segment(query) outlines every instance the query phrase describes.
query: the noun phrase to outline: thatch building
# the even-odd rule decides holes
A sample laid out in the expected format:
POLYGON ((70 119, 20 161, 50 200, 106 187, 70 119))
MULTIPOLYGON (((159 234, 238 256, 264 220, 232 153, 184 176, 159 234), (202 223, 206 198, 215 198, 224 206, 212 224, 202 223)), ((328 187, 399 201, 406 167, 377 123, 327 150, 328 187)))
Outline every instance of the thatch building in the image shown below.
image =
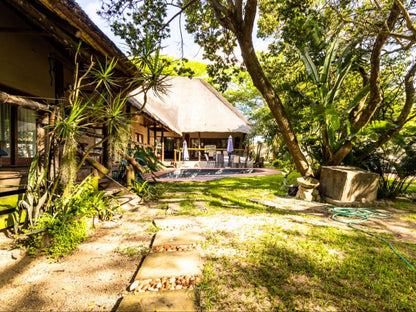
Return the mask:
MULTIPOLYGON (((200 159, 203 152, 207 146, 221 152, 226 150, 228 137, 232 135, 235 151, 241 154, 245 151, 245 137, 251 130, 248 120, 217 91, 202 78, 172 77, 167 81, 168 86, 166 94, 150 92, 147 95, 147 101, 143 110, 146 114, 161 123, 161 127, 153 129, 157 134, 152 136, 157 138, 156 142, 163 159, 174 159, 174 150, 179 151, 182 146, 183 139, 187 141, 191 158, 200 159)), ((131 104, 139 109, 143 106, 143 95, 137 95, 130 100, 131 104)), ((139 135, 141 130, 136 128, 133 123, 132 128, 134 138, 136 130, 139 135)))

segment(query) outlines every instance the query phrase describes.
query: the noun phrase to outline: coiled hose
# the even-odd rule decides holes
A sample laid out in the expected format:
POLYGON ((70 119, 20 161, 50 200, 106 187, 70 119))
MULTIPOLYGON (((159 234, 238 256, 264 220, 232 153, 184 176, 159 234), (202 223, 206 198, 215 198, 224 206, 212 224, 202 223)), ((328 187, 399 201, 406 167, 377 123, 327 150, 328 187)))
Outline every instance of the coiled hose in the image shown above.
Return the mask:
POLYGON ((397 252, 390 242, 383 238, 375 234, 361 229, 354 226, 354 224, 364 222, 369 220, 369 218, 382 219, 387 219, 392 217, 390 214, 373 209, 369 208, 347 208, 343 207, 327 206, 326 210, 332 213, 331 219, 335 221, 347 224, 350 227, 358 231, 362 232, 366 234, 374 237, 388 244, 390 248, 400 259, 406 263, 406 264, 411 270, 416 271, 413 265, 410 264, 402 255, 397 252), (343 220, 339 218, 347 218, 347 220, 343 220))

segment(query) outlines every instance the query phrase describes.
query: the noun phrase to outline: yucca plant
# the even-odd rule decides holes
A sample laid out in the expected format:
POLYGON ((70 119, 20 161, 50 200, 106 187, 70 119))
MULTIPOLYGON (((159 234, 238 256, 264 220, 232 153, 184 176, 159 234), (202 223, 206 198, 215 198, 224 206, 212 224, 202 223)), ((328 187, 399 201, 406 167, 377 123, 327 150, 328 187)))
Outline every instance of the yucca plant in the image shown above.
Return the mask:
MULTIPOLYGON (((75 76, 73 86, 67 98, 60 101, 60 105, 54 107, 55 119, 49 127, 50 144, 46 149, 45 159, 53 158, 52 151, 59 151, 61 155, 59 166, 51 172, 46 164, 41 167, 39 154, 34 159, 30 170, 28 190, 24 199, 21 203, 21 207, 28 210, 29 222, 33 225, 35 219, 39 218, 41 209, 46 212, 55 207, 55 201, 62 198, 71 197, 76 179, 77 173, 95 147, 107 145, 115 152, 125 150, 130 136, 129 124, 131 116, 125 108, 129 97, 129 92, 134 89, 136 93, 147 92, 151 87, 161 91, 160 85, 163 78, 159 76, 161 69, 160 58, 156 55, 145 55, 141 63, 148 67, 148 76, 138 71, 135 77, 121 77, 116 74, 117 59, 106 59, 103 63, 97 59, 91 58, 89 65, 81 71, 78 59, 79 50, 75 58, 75 76), (104 136, 84 151, 80 151, 78 142, 83 133, 92 127, 104 129, 104 136)), ((100 168, 105 169, 102 165, 100 168)))

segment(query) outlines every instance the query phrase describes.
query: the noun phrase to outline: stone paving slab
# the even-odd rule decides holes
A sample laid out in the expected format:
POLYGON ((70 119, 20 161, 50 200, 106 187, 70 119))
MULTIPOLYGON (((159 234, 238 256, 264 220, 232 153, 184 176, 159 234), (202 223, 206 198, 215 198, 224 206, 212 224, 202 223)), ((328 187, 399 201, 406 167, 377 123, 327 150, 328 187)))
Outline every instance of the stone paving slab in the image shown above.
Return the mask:
POLYGON ((176 230, 189 228, 193 227, 195 223, 194 221, 189 219, 190 218, 169 218, 165 219, 154 219, 153 223, 154 223, 156 227, 160 228, 162 230, 176 230))
POLYGON ((193 203, 196 207, 198 209, 201 211, 205 211, 204 212, 208 211, 207 204, 207 202, 205 201, 194 201, 193 203))
POLYGON ((204 195, 203 192, 197 191, 199 192, 191 191, 189 192, 168 192, 164 193, 164 196, 178 196, 195 195, 204 195))
POLYGON ((163 231, 159 231, 156 235, 152 245, 152 247, 156 247, 168 245, 169 246, 188 245, 197 243, 203 241, 204 237, 199 233, 195 231, 171 231, 167 232, 163 231))
POLYGON ((185 275, 202 275, 202 265, 200 252, 196 250, 191 251, 181 252, 156 253, 147 255, 142 264, 136 276, 135 280, 156 279, 154 278, 171 277, 185 275))
POLYGON ((163 198, 158 200, 159 203, 176 203, 184 201, 188 201, 190 199, 188 198, 163 198))
POLYGON ((119 312, 133 312, 176 311, 196 311, 196 298, 193 290, 176 290, 172 291, 150 292, 141 293, 134 295, 133 294, 125 296, 121 302, 117 310, 119 312))
POLYGON ((169 203, 168 206, 168 213, 172 213, 170 214, 176 213, 180 211, 181 211, 181 208, 180 204, 176 203, 169 203))

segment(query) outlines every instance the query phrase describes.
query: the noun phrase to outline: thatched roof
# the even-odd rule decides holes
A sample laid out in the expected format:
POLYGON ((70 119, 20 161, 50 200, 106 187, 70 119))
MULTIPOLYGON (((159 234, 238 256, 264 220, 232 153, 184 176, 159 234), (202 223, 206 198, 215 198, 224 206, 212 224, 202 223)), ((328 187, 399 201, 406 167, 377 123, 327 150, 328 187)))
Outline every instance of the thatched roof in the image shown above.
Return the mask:
MULTIPOLYGON (((252 132, 247 119, 218 92, 204 80, 200 78, 172 77, 168 82, 170 85, 165 96, 161 94, 157 95, 152 92, 148 92, 148 99, 143 111, 158 120, 162 120, 172 130, 180 134, 184 133, 199 132, 246 133, 252 132)), ((130 100, 134 107, 141 108, 143 101, 143 96, 137 95, 130 100)))

